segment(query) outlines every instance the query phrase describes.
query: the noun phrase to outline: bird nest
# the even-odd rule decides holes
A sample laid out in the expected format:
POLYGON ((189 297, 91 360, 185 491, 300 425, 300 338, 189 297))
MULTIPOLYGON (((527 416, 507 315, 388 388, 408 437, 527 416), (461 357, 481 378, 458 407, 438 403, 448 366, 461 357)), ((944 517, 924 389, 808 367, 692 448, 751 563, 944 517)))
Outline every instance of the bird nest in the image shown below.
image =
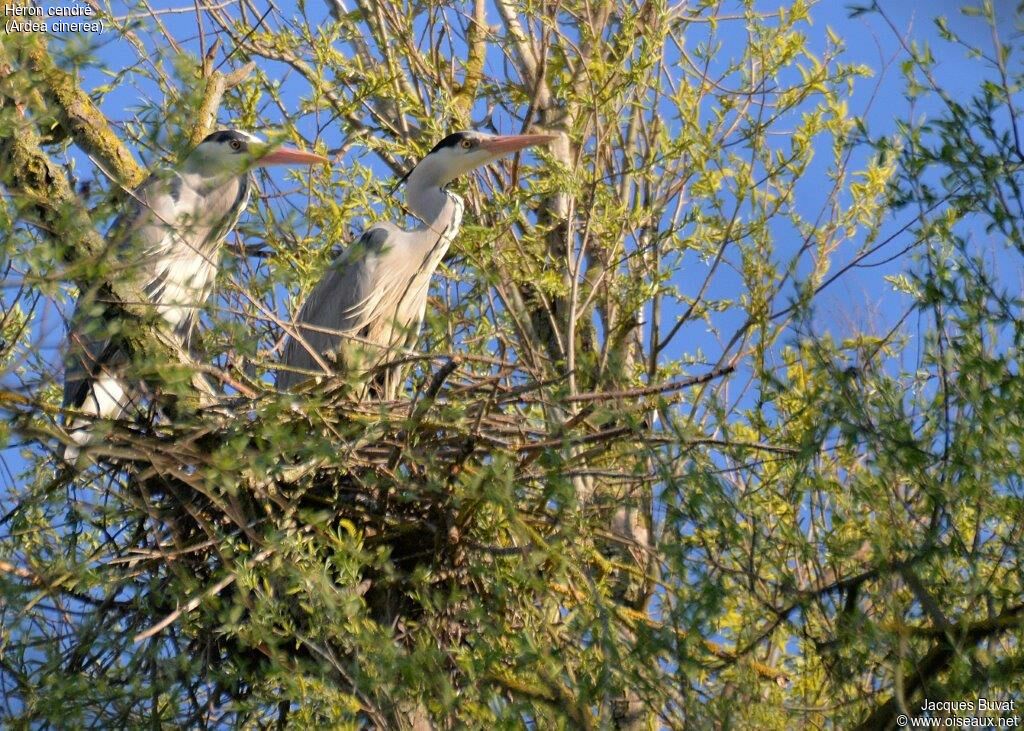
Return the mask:
MULTIPOLYGON (((307 384, 293 393, 279 393, 258 382, 239 383, 254 395, 223 397, 197 410, 179 402, 175 418, 93 425, 95 434, 108 427, 102 439, 82 448, 88 468, 59 468, 56 485, 68 489, 75 536, 69 539, 94 588, 76 582, 71 599, 68 658, 96 658, 86 674, 97 678, 97 703, 107 703, 107 690, 143 674, 175 700, 174 724, 189 726, 212 719, 209 708, 300 697, 307 682, 349 694, 332 707, 341 707, 368 688, 385 688, 373 697, 359 696, 357 717, 390 728, 399 704, 416 702, 416 689, 436 675, 448 685, 438 694, 468 692, 482 681, 503 699, 530 698, 557 704, 557 684, 533 673, 531 654, 512 652, 507 644, 527 627, 557 627, 559 657, 578 668, 605 663, 589 635, 595 623, 613 623, 615 637, 656 630, 635 597, 647 596, 654 568, 647 544, 617 533, 611 518, 657 483, 661 443, 648 427, 648 413, 672 394, 715 378, 730 367, 655 387, 600 393, 571 393, 565 380, 535 381, 513 366, 462 358, 420 360, 409 397, 387 403, 359 397, 360 386, 335 378, 307 384), (388 686, 375 674, 398 656, 420 663, 416 686, 394 671, 388 686), (106 628, 101 652, 93 628, 106 628), (167 663, 167 657, 199 659, 167 663)), ((129 705, 108 717, 111 726, 123 726, 136 712, 129 705)), ((654 672, 658 664, 638 654, 632 662, 639 673, 654 672)), ((25 408, 19 430, 28 434, 39 413, 25 408)), ((67 551, 69 533, 53 534, 67 551)), ((38 586, 55 585, 53 577, 39 577, 38 586)))
MULTIPOLYGON (((97 460, 89 478, 95 486, 97 470, 111 481, 103 500, 115 495, 123 522, 136 521, 137 530, 108 533, 107 563, 131 568, 144 610, 122 620, 137 641, 152 638, 184 621, 203 651, 239 652, 224 645, 222 610, 243 575, 249 591, 269 575, 273 561, 293 549, 327 563, 340 544, 359 544, 356 576, 340 570, 330 580, 357 592, 370 617, 383 626, 402 626, 422 615, 424 587, 449 593, 461 589, 479 590, 473 568, 519 557, 561 530, 566 515, 590 514, 606 528, 610 512, 628 496, 630 488, 653 478, 637 472, 637 460, 623 460, 622 455, 650 448, 653 439, 643 428, 656 389, 566 397, 561 382, 532 383, 513 369, 493 369, 483 376, 452 358, 421 378, 421 387, 409 398, 386 402, 354 398, 359 389, 341 378, 311 383, 295 395, 268 392, 251 399, 224 399, 170 425, 116 424, 101 443, 85 450, 97 460), (580 492, 591 494, 595 478, 615 488, 584 506, 580 492), (188 597, 164 590, 168 581, 193 587, 188 597)), ((312 630, 293 615, 286 623, 299 635, 312 630)), ((448 623, 443 631, 451 640, 467 630, 448 623)))

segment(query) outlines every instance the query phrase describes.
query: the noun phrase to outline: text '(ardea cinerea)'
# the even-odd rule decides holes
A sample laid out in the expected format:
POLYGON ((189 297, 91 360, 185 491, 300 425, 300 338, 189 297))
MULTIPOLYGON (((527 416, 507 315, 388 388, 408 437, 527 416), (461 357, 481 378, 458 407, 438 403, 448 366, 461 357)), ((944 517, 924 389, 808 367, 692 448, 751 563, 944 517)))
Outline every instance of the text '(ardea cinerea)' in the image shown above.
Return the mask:
MULTIPOLYGON (((269 145, 254 135, 236 130, 221 130, 208 135, 176 169, 158 171, 132 193, 131 208, 112 225, 108 238, 116 265, 139 284, 158 317, 186 347, 199 310, 211 294, 218 267, 221 242, 236 224, 250 197, 252 168, 277 164, 308 165, 330 162, 324 157, 288 147, 269 145)), ((109 295, 102 287, 81 293, 70 325, 63 404, 80 412, 70 423, 69 434, 78 446, 89 441, 89 424, 93 418, 117 418, 127 409, 135 395, 122 373, 129 360, 124 344, 110 334, 118 312, 109 306, 109 295)), ((64 459, 75 461, 79 450, 74 446, 67 446, 64 459)))
MULTIPOLYGON (((277 377, 278 388, 288 389, 313 375, 329 373, 324 367, 336 361, 341 370, 367 370, 391 358, 414 342, 424 316, 431 278, 459 230, 464 208, 462 199, 444 187, 454 179, 505 155, 556 139, 554 135, 540 134, 496 136, 474 131, 459 131, 444 138, 405 176, 407 207, 423 224, 409 231, 387 222, 374 224, 337 259, 303 305, 296 320, 295 333, 289 335, 284 345, 283 366, 277 377)), ((386 368, 375 386, 380 398, 394 399, 402 383, 398 368, 386 368)))

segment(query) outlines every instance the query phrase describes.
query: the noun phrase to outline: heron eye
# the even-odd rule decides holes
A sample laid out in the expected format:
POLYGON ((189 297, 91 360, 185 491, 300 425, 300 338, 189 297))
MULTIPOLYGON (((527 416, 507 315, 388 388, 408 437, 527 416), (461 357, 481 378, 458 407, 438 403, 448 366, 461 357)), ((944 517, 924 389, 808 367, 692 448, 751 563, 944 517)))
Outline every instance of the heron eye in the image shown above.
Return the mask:
POLYGON ((232 140, 229 144, 232 150, 237 151, 242 150, 242 143, 238 140, 232 140))
POLYGON ((463 149, 469 149, 473 147, 473 143, 472 141, 468 139, 463 139, 460 144, 463 149))

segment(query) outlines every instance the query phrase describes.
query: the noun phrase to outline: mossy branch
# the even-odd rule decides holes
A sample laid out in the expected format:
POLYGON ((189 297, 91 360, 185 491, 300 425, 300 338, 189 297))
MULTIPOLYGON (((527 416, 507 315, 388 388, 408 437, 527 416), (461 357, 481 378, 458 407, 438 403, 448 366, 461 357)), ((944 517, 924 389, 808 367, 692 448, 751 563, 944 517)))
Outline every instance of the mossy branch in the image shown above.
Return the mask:
POLYGON ((486 51, 488 29, 486 23, 486 3, 482 0, 475 0, 473 16, 470 20, 467 29, 467 56, 465 64, 465 74, 463 82, 457 89, 455 95, 455 107, 456 113, 461 122, 465 124, 469 122, 472 108, 483 74, 483 68, 486 51))
POLYGON ((45 231, 55 242, 64 245, 60 255, 67 261, 100 254, 106 245, 102 237, 97 234, 85 208, 75 194, 62 170, 51 162, 40 146, 40 137, 31 124, 26 120, 17 133, 0 142, 0 181, 20 204, 19 215, 45 231))
POLYGON ((206 77, 206 84, 197 117, 197 121, 190 134, 190 147, 196 146, 212 131, 216 121, 217 113, 223 98, 224 93, 238 85, 250 75, 255 67, 254 62, 250 62, 227 75, 213 70, 206 77))
POLYGON ((50 112, 67 135, 73 139, 76 145, 93 158, 120 184, 128 188, 134 188, 144 180, 147 174, 138 164, 130 151, 113 131, 108 121, 89 96, 78 85, 71 75, 55 66, 41 36, 29 36, 25 44, 24 62, 31 71, 50 112))
MULTIPOLYGON (((63 260, 74 263, 91 258, 100 258, 107 254, 109 244, 96 230, 83 203, 75 193, 63 171, 51 161, 41 148, 40 137, 30 121, 24 120, 17 133, 0 142, 0 183, 19 204, 19 216, 37 226, 59 247, 58 255, 63 260)), ((171 337, 155 328, 153 334, 124 335, 125 343, 136 352, 168 362, 190 364, 188 353, 171 337)), ((127 314, 142 318, 149 317, 148 298, 139 284, 126 279, 109 281, 109 291, 127 314)), ((213 389, 197 371, 191 382, 203 393, 210 393, 213 389)))

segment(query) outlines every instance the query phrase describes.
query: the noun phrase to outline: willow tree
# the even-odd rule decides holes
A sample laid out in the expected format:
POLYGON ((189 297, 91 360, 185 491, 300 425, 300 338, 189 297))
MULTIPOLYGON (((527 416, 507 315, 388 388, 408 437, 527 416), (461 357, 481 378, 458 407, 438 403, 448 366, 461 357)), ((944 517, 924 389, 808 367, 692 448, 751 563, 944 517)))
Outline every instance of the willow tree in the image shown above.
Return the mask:
POLYGON ((933 52, 892 32, 911 98, 932 98, 938 113, 878 136, 851 109, 852 92, 872 71, 845 61, 841 35, 812 29, 808 2, 766 12, 753 3, 368 3, 264 7, 246 0, 168 10, 91 4, 106 31, 85 37, 5 36, 0 54, 2 290, 6 484, 0 540, 0 685, 6 722, 111 727, 154 725, 579 728, 885 726, 929 698, 1001 697, 1021 682, 1021 293, 1003 265, 1023 252, 1017 65, 989 4, 975 11, 993 28, 994 48, 973 49, 942 23, 946 43, 978 70, 974 97, 953 98, 936 78, 933 52), (365 223, 405 215, 389 185, 449 130, 470 127, 558 133, 551 150, 499 164, 455 186, 468 200, 466 225, 438 276, 418 349, 402 355, 410 377, 397 402, 358 401, 345 373, 281 395, 272 384, 280 344, 306 294, 365 223), (102 234, 148 167, 172 162, 216 124, 270 131, 332 155, 335 169, 259 180, 261 192, 234 235, 194 353, 184 353, 154 328, 141 295, 116 277, 102 234), (86 468, 62 464, 60 321, 78 287, 100 284, 123 313, 123 337, 153 408, 108 425, 86 468), (824 297, 856 269, 887 264, 903 315, 882 330, 838 328, 816 316, 824 297), (999 267, 979 253, 995 239, 999 267))

